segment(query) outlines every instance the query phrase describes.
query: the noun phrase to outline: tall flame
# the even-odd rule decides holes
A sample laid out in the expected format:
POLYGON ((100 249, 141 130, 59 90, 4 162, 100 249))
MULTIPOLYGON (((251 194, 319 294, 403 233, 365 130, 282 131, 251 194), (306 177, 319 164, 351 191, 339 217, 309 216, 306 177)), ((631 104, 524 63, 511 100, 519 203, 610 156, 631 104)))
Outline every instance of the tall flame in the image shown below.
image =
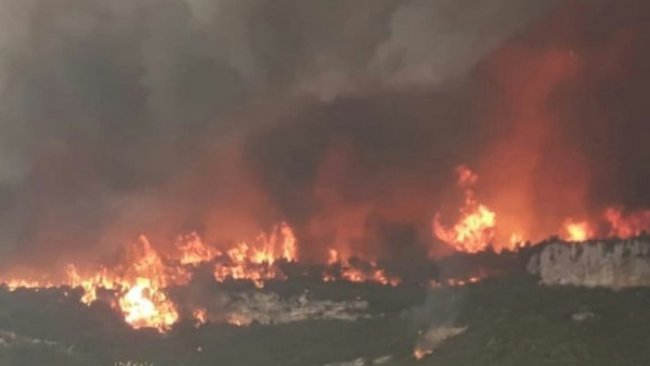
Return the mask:
MULTIPOLYGON (((497 212, 478 202, 473 188, 478 180, 478 175, 462 164, 456 168, 457 180, 458 187, 464 189, 464 204, 459 210, 459 217, 455 224, 448 227, 441 223, 441 214, 436 212, 432 224, 434 236, 458 251, 469 253, 476 253, 491 248, 498 252, 502 250, 515 250, 526 244, 527 234, 519 232, 506 233, 500 237, 510 238, 507 242, 502 243, 496 242, 497 224, 497 212)), ((547 233, 550 235, 557 234, 567 241, 578 242, 600 237, 631 237, 650 230, 650 210, 642 210, 624 213, 620 208, 611 207, 604 210, 600 218, 594 220, 566 218, 557 233, 547 233)))
POLYGON ((284 274, 274 264, 278 261, 293 262, 297 261, 297 250, 296 239, 292 229, 285 223, 274 227, 270 234, 260 234, 250 245, 245 242, 241 242, 226 251, 225 260, 215 264, 214 275, 216 282, 222 282, 228 279, 234 279, 239 280, 244 279, 252 281, 258 287, 263 287, 266 280, 285 278, 284 274))
POLYGON ((433 231, 435 236, 442 241, 459 251, 474 253, 484 250, 489 246, 495 235, 496 219, 496 214, 484 205, 476 201, 472 187, 478 181, 478 176, 465 166, 461 165, 455 169, 458 176, 458 183, 459 187, 463 188, 465 197, 464 205, 460 210, 460 216, 457 222, 451 227, 445 227, 441 222, 441 217, 440 213, 436 213, 433 222, 433 231))
MULTIPOLYGON (((75 265, 70 264, 66 266, 66 279, 58 283, 24 279, 10 279, 3 282, 12 291, 18 288, 39 288, 68 286, 82 289, 81 302, 88 305, 99 300, 98 293, 103 290, 111 297, 110 305, 124 315, 124 320, 135 329, 144 328, 154 328, 161 332, 166 331, 179 320, 179 312, 166 291, 171 286, 186 285, 191 278, 191 271, 186 268, 216 261, 214 276, 217 281, 223 281, 229 278, 249 280, 261 288, 266 280, 286 278, 275 263, 280 260, 292 262, 297 260, 297 242, 292 230, 285 222, 273 228, 270 234, 261 233, 250 245, 243 241, 223 252, 203 242, 197 234, 193 233, 179 237, 175 246, 179 254, 174 258, 162 258, 143 234, 135 245, 127 246, 125 258, 118 264, 110 268, 101 267, 96 271, 86 274, 79 271, 75 265)), ((193 315, 198 322, 204 323, 207 319, 205 310, 198 309, 193 315)))

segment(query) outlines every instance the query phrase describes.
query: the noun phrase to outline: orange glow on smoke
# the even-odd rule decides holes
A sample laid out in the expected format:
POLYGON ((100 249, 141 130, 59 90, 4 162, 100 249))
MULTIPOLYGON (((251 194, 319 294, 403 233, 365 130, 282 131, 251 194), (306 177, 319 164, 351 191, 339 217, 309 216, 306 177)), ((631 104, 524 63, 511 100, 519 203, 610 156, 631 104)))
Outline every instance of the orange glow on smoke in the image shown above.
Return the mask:
POLYGON ((333 265, 340 262, 339 254, 337 250, 331 248, 329 249, 328 250, 328 257, 327 264, 329 265, 333 265))
POLYGON ((612 208, 605 209, 603 216, 610 226, 609 236, 614 236, 624 238, 639 235, 643 232, 647 233, 650 229, 650 210, 642 210, 630 213, 625 215, 620 208, 612 208))
POLYGON ((557 234, 565 218, 571 215, 585 215, 590 174, 586 158, 580 149, 576 149, 576 142, 566 132, 566 124, 559 112, 553 108, 554 100, 558 87, 576 78, 584 65, 583 54, 559 47, 535 47, 513 41, 492 54, 482 63, 481 68, 494 86, 477 100, 478 106, 476 118, 482 123, 484 131, 494 136, 480 151, 476 163, 480 178, 481 192, 485 193, 485 204, 496 213, 499 227, 494 237, 498 243, 508 242, 512 232, 520 233, 526 240, 539 241, 550 235, 557 234))

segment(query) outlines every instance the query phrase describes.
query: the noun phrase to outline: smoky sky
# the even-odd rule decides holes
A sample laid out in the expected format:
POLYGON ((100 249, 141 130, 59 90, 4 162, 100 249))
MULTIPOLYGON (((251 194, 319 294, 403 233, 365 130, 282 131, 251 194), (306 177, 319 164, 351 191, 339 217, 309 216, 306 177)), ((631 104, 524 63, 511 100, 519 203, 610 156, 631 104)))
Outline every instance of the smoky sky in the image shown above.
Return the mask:
MULTIPOLYGON (((5 264, 34 256, 52 258, 52 252, 100 252, 105 244, 116 246, 142 232, 164 241, 181 232, 195 230, 207 235, 231 237, 284 219, 295 225, 304 242, 324 243, 336 239, 331 226, 357 220, 372 233, 383 232, 383 222, 416 227, 429 220, 437 195, 454 180, 450 170, 458 161, 471 161, 483 143, 472 100, 482 88, 479 67, 486 57, 510 40, 515 39, 564 3, 527 0, 366 0, 362 1, 236 0, 0 0, 0 251, 5 264)), ((372 235, 353 235, 354 240, 382 242, 372 235)), ((593 1, 584 6, 605 10, 609 3, 593 1)), ((638 166, 627 162, 618 172, 639 171, 638 166)), ((639 122, 623 122, 630 131, 639 132, 639 122)), ((616 116, 622 121, 637 119, 638 114, 616 116)), ((618 17, 621 24, 628 23, 629 10, 618 17)), ((422 233, 405 230, 414 242, 422 233)), ((603 27, 595 25, 596 36, 603 27)))

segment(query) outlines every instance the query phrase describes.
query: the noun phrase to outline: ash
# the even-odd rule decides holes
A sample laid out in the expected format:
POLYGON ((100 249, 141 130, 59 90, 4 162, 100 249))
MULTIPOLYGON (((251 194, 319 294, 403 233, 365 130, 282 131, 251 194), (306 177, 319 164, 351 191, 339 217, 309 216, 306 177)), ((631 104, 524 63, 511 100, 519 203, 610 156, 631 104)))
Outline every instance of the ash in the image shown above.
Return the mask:
POLYGON ((298 297, 284 298, 275 293, 251 292, 234 295, 228 307, 228 314, 226 318, 229 323, 236 325, 249 325, 255 323, 263 325, 282 324, 310 320, 323 320, 330 319, 346 321, 353 321, 371 317, 367 312, 368 302, 360 299, 341 301, 310 299, 306 293, 298 297))

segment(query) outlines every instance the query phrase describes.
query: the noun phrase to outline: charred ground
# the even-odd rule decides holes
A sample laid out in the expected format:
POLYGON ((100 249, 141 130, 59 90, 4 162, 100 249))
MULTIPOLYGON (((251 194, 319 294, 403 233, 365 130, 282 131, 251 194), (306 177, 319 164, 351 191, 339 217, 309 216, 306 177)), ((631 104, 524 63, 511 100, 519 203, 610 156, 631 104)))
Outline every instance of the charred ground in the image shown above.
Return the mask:
MULTIPOLYGON (((134 331, 109 309, 98 305, 86 307, 78 303, 73 292, 66 297, 61 290, 0 292, 0 301, 4 304, 0 312, 0 363, 4 365, 112 365, 131 360, 157 366, 224 364, 249 365, 321 365, 344 362, 368 362, 390 355, 385 365, 637 365, 650 363, 650 353, 645 345, 645 335, 650 329, 650 289, 631 289, 618 291, 564 287, 556 288, 539 286, 534 279, 519 276, 491 279, 463 287, 425 291, 417 287, 385 287, 365 284, 290 282, 271 284, 263 291, 277 293, 287 297, 309 291, 311 298, 350 300, 360 298, 368 300, 370 313, 378 317, 350 322, 334 320, 305 321, 278 325, 253 324, 247 327, 209 324, 196 328, 190 323, 180 323, 164 336, 147 330, 134 331), (468 327, 464 333, 446 341, 430 355, 419 361, 412 358, 413 346, 420 333, 430 327, 450 323, 468 327)), ((212 289, 221 292, 242 291, 230 285, 212 289)))

